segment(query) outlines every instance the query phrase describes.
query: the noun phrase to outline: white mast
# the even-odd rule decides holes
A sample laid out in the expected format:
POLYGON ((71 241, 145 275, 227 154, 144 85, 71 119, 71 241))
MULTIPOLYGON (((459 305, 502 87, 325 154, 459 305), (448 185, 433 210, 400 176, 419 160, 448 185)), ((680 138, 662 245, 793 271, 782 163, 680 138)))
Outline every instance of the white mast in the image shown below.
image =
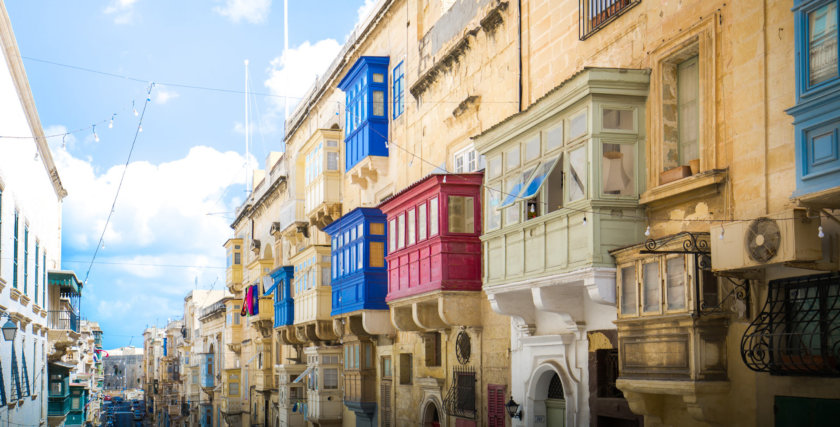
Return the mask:
POLYGON ((246 158, 245 167, 246 192, 251 193, 251 180, 248 178, 251 172, 249 146, 249 117, 248 74, 249 59, 244 61, 245 69, 245 154, 246 158))
MULTIPOLYGON (((288 0, 284 0, 284 48, 283 57, 288 60, 287 54, 288 50, 288 0)), ((289 105, 288 90, 289 92, 288 77, 284 83, 284 104, 285 120, 288 120, 289 116, 289 105)), ((287 64, 284 64, 285 67, 287 64)))

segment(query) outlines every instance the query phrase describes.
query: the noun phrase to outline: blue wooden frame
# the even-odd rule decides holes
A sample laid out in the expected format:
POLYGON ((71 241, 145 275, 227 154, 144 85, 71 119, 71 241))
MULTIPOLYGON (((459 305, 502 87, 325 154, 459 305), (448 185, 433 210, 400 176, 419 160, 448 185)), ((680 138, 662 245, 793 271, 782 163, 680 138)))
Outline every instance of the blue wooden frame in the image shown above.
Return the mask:
MULTIPOLYGON (((817 9, 833 2, 838 5, 837 12, 840 18, 840 0, 795 0, 793 10, 795 17, 795 41, 796 59, 795 63, 796 81, 796 105, 786 111, 794 117, 797 184, 793 197, 798 197, 836 187, 840 179, 840 100, 840 71, 835 77, 812 86, 810 84, 810 68, 808 26, 809 14, 817 9)), ((838 26, 838 38, 840 38, 840 26, 838 26)))
POLYGON ((388 310, 385 300, 387 292, 387 264, 384 260, 384 256, 387 252, 387 227, 386 216, 377 208, 356 208, 324 228, 324 232, 330 235, 332 239, 331 253, 332 259, 331 277, 332 299, 332 316, 360 310, 388 310), (383 246, 383 267, 370 267, 370 242, 380 242, 383 246), (382 224, 383 231, 381 235, 370 234, 372 222, 382 224), (345 242, 345 235, 354 237, 345 242), (359 268, 359 257, 360 255, 363 267, 359 268), (358 234, 360 225, 363 233, 358 234), (356 257, 352 257, 355 251, 356 257))
POLYGON ((393 115, 392 119, 398 118, 404 111, 404 94, 405 88, 404 65, 404 61, 400 61, 392 70, 392 115, 393 115))
POLYGON ((294 300, 291 296, 291 282, 294 277, 294 266, 281 266, 269 273, 273 281, 273 287, 264 293, 268 295, 274 292, 274 296, 275 318, 274 327, 280 327, 294 324, 294 300))
POLYGON ((388 71, 389 57, 365 56, 358 59, 338 85, 339 89, 345 92, 346 96, 345 109, 345 171, 348 171, 366 157, 371 156, 388 156, 387 140, 388 136, 388 71), (373 95, 375 91, 383 91, 383 115, 372 115, 373 103, 373 95), (382 82, 373 82, 373 74, 382 74, 382 82))

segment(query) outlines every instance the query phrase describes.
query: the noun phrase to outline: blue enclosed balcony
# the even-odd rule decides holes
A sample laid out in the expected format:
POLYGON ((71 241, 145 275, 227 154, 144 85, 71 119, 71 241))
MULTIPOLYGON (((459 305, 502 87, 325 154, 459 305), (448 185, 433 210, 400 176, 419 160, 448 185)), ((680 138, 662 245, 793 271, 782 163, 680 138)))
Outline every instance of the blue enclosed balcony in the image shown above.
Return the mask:
POLYGON ((388 148, 387 143, 388 135, 387 80, 389 57, 364 56, 359 58, 340 82, 337 87, 346 93, 345 112, 345 171, 351 175, 351 181, 365 187, 367 180, 376 180, 377 173, 383 173, 382 168, 387 167, 388 148))
POLYGON ((377 208, 356 208, 332 223, 323 230, 331 236, 332 245, 331 249, 332 259, 331 266, 332 306, 331 315, 335 316, 359 310, 388 310, 385 298, 387 291, 387 273, 385 257, 387 245, 386 226, 386 216, 377 208))
POLYGON ((206 390, 214 388, 216 384, 215 379, 214 353, 199 353, 199 380, 200 386, 206 390))
POLYGON ((840 208, 840 62, 838 52, 840 5, 839 1, 807 0, 794 0, 796 68, 796 105, 787 111, 794 118, 795 134, 796 172, 797 178, 794 196, 807 205, 818 208, 840 208))
POLYGON ((278 328, 294 324, 294 300, 291 296, 291 283, 294 277, 294 266, 283 266, 274 270, 269 274, 274 283, 269 290, 264 293, 267 295, 274 294, 274 327, 278 328))

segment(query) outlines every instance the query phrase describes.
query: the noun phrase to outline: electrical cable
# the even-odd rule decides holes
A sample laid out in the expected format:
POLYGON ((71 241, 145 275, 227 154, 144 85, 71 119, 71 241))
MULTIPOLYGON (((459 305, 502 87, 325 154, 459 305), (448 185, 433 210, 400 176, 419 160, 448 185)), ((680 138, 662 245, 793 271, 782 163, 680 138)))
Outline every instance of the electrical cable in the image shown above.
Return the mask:
POLYGON ((139 135, 142 130, 142 124, 146 110, 151 100, 151 92, 155 84, 153 81, 149 86, 146 99, 143 106, 142 112, 140 115, 137 128, 135 132, 120 180, 118 184, 112 205, 107 217, 101 234, 85 276, 83 283, 87 283, 92 268, 99 251, 103 244, 105 232, 115 211, 115 206, 118 199, 131 158, 139 135))

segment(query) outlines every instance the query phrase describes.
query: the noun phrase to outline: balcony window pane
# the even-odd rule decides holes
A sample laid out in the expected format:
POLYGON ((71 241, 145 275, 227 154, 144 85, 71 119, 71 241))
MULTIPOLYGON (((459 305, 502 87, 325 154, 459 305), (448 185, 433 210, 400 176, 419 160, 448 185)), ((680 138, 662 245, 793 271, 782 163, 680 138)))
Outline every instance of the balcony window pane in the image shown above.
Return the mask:
POLYGON ((685 259, 682 255, 677 257, 668 259, 666 263, 667 295, 667 306, 668 310, 680 310, 686 308, 686 288, 685 265, 685 259))
POLYGON ((837 42, 838 38, 837 21, 837 3, 833 1, 809 13, 808 19, 808 31, 809 79, 810 85, 815 85, 828 80, 837 76, 838 72, 837 42))
POLYGON ((369 247, 370 267, 385 267, 384 254, 384 242, 370 242, 369 247))
POLYGON ((325 368, 324 371, 323 382, 324 380, 324 389, 338 389, 338 368, 325 368))
POLYGON ((528 182, 533 174, 539 167, 535 166, 525 170, 518 174, 511 176, 506 182, 505 194, 501 206, 503 208, 510 206, 517 201, 521 194, 526 182, 528 182))
POLYGON ((679 157, 680 165, 688 165, 690 161, 699 158, 699 110, 698 106, 699 96, 699 74, 698 57, 694 57, 677 65, 677 79, 678 91, 677 95, 678 111, 679 149, 679 157))
POLYGON ((384 81, 384 74, 380 73, 373 73, 372 76, 372 81, 375 83, 383 83, 384 81))
POLYGON ((332 152, 327 152, 327 170, 330 171, 337 171, 338 169, 338 153, 332 152))
POLYGON ((360 223, 356 226, 357 232, 357 237, 361 239, 364 233, 364 223, 360 223))
POLYGON ((502 159, 501 155, 497 155, 487 160, 487 178, 492 179, 497 177, 501 175, 502 169, 502 159))
POLYGON ((525 164, 536 159, 540 156, 540 139, 538 134, 525 143, 525 164))
POLYGON ((396 221, 393 219, 389 221, 389 251, 393 253, 396 249, 396 225, 395 227, 396 221))
POLYGON ((520 149, 518 145, 515 147, 509 150, 505 153, 506 161, 506 165, 505 170, 508 171, 512 170, 518 167, 520 163, 520 149))
POLYGON ((634 169, 635 161, 633 153, 634 145, 628 144, 608 144, 603 144, 602 177, 604 188, 604 193, 614 195, 632 195, 635 193, 634 188, 634 181, 633 177, 635 173, 634 169))
POLYGON ((650 312, 658 312, 661 304, 661 286, 659 263, 660 262, 656 261, 643 264, 643 311, 647 313, 650 312))
POLYGON ((362 270, 363 266, 363 258, 364 260, 363 251, 363 243, 360 242, 358 245, 358 250, 357 255, 358 253, 357 264, 357 268, 362 270))
POLYGON ((438 223, 439 219, 438 198, 436 197, 430 200, 429 225, 430 230, 429 233, 430 236, 434 236, 438 234, 439 230, 438 223))
POLYGON ((586 134, 587 128, 587 120, 586 111, 584 110, 569 120, 569 129, 570 133, 569 138, 571 140, 586 134))
POLYGON ((426 204, 424 203, 418 206, 418 212, 419 216, 418 225, 418 241, 426 239, 426 231, 427 227, 426 218, 426 204))
POLYGON ((524 199, 528 199, 536 195, 549 175, 557 164, 560 157, 558 156, 549 159, 541 164, 538 167, 526 186, 525 186, 522 194, 520 197, 524 199))
POLYGON ((548 130, 545 135, 546 141, 546 151, 549 152, 561 147, 563 144, 563 123, 561 122, 556 126, 548 130))
MULTIPOLYGON (((330 284, 330 268, 328 267, 322 267, 321 272, 321 285, 324 286, 329 286, 330 284)), ((277 292, 279 295, 279 289, 277 292)))
POLYGON ((602 126, 604 129, 615 130, 626 130, 631 131, 634 129, 633 116, 633 110, 625 109, 604 108, 602 114, 602 126))
POLYGON ((348 265, 349 269, 351 272, 355 270, 356 264, 356 248, 357 247, 353 246, 350 249, 350 260, 348 265))
POLYGON ((637 289, 635 265, 631 265, 621 269, 621 310, 622 314, 636 314, 637 300, 637 289))
POLYGON ((501 226, 501 212, 497 209, 500 205, 502 195, 500 189, 500 183, 497 183, 486 186, 485 201, 486 210, 484 219, 485 223, 485 230, 495 230, 501 226))
POLYGON ((398 216, 397 247, 401 249, 405 246, 405 216, 406 215, 402 214, 398 216))
POLYGON ((373 107, 372 111, 374 116, 384 116, 384 107, 385 103, 384 98, 384 91, 373 91, 372 96, 373 94, 373 107))
POLYGON ((569 156, 569 201, 573 201, 581 199, 586 196, 586 182, 587 164, 585 147, 581 147, 571 152, 569 156))
POLYGON ((415 225, 416 227, 415 216, 415 210, 411 208, 408 212, 408 225, 407 223, 408 231, 408 244, 411 245, 416 242, 415 225))
POLYGON ((373 222, 375 223, 370 223, 370 234, 375 235, 384 235, 384 225, 383 223, 379 223, 373 222))
POLYGON ((450 233, 474 233, 474 201, 473 197, 457 196, 449 196, 448 199, 448 227, 450 233))

